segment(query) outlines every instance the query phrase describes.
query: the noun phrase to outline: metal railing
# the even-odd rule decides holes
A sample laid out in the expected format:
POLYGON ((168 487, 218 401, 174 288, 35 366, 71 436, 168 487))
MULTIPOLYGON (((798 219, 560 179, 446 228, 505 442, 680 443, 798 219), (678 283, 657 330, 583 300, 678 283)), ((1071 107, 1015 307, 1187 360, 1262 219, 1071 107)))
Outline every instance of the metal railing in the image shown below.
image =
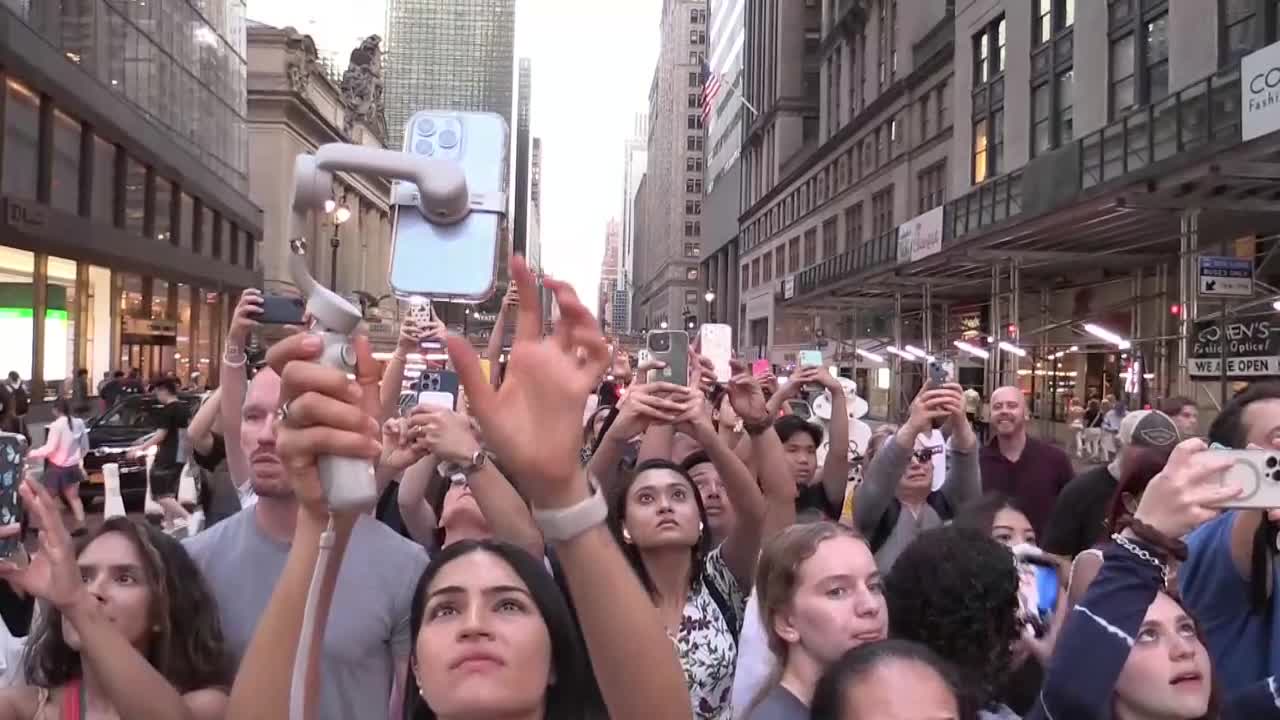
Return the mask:
POLYGON ((1240 75, 1238 66, 1203 79, 1155 103, 1138 108, 1122 118, 1080 139, 1081 189, 1087 189, 1139 170, 1183 152, 1194 150, 1215 141, 1227 139, 1239 142, 1241 123, 1240 92, 1240 75))
POLYGON ((893 265, 897 263, 897 232, 896 227, 862 243, 857 247, 822 261, 799 273, 796 280, 798 295, 814 291, 819 287, 848 277, 853 274, 893 265))
POLYGON ((949 231, 944 234, 944 243, 950 242, 1017 215, 1022 212, 1022 185, 1023 173, 1021 169, 996 177, 948 203, 949 231))

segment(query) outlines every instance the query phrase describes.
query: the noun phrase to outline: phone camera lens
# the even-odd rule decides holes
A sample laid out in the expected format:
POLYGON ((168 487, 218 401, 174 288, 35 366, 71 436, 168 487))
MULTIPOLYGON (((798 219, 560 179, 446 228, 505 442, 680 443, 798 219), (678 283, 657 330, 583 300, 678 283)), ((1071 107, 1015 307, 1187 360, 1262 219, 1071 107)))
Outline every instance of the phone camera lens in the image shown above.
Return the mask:
POLYGON ((456 132, 452 130, 445 130, 440 133, 438 141, 441 148, 447 149, 451 149, 457 146, 458 142, 458 136, 456 132))
POLYGON ((1266 466, 1270 469, 1276 469, 1280 462, 1275 456, 1268 456, 1266 460, 1266 466))
POLYGON ((417 124, 417 132, 419 135, 428 136, 432 135, 436 130, 435 121, 429 118, 421 119, 417 124))
POLYGON ((418 141, 415 146, 415 154, 431 156, 434 152, 434 146, 431 141, 423 139, 418 141))
POLYGON ((1280 484, 1280 469, 1271 474, 1272 480, 1280 484))

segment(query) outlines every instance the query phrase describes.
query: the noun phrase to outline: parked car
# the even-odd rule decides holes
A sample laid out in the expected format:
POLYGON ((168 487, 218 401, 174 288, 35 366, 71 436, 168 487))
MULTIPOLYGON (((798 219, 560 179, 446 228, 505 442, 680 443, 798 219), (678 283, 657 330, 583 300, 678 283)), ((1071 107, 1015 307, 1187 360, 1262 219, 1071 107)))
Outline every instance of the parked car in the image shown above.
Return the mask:
MULTIPOLYGON (((83 461, 88 481, 80 484, 80 496, 87 509, 102 501, 104 490, 102 467, 111 462, 119 464, 121 492, 127 511, 142 511, 146 494, 146 458, 130 458, 127 449, 158 430, 156 417, 161 405, 153 394, 132 394, 121 397, 101 415, 88 421, 90 451, 83 461)), ((197 393, 179 393, 179 401, 187 406, 189 413, 194 415, 204 396, 197 393)))

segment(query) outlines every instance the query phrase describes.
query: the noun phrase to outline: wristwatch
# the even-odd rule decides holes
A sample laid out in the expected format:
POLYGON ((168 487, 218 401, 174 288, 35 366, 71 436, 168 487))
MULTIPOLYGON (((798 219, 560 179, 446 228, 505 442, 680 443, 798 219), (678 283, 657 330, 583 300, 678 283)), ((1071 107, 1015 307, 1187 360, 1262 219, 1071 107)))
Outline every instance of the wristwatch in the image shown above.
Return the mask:
POLYGON ((466 464, 458 464, 455 471, 469 477, 484 467, 489 462, 490 458, 488 454, 482 447, 475 451, 470 459, 466 464))
POLYGON ((747 434, 754 437, 762 434, 774 425, 774 417, 770 414, 766 414, 765 418, 758 422, 749 422, 743 419, 743 427, 747 434))
POLYGON ((588 474, 587 478, 589 497, 574 505, 566 508, 552 510, 541 510, 532 507, 531 515, 547 542, 565 542, 575 538, 592 528, 605 522, 608 514, 608 507, 604 496, 594 478, 588 474))

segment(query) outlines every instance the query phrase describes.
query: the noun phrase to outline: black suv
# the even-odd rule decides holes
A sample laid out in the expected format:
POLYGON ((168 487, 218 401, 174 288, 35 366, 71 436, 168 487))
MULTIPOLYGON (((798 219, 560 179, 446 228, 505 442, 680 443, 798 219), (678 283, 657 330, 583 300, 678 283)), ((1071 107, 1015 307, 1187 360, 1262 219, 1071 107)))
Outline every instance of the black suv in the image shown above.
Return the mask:
MULTIPOLYGON (((121 494, 127 509, 141 511, 146 493, 146 459, 128 457, 127 449, 158 430, 156 416, 161 405, 153 394, 131 394, 122 396, 100 416, 87 421, 90 450, 83 462, 88 481, 80 484, 80 496, 88 509, 103 497, 104 489, 102 473, 102 466, 115 461, 120 467, 121 494)), ((179 393, 179 402, 185 403, 190 414, 194 415, 204 396, 196 393, 179 393)))

